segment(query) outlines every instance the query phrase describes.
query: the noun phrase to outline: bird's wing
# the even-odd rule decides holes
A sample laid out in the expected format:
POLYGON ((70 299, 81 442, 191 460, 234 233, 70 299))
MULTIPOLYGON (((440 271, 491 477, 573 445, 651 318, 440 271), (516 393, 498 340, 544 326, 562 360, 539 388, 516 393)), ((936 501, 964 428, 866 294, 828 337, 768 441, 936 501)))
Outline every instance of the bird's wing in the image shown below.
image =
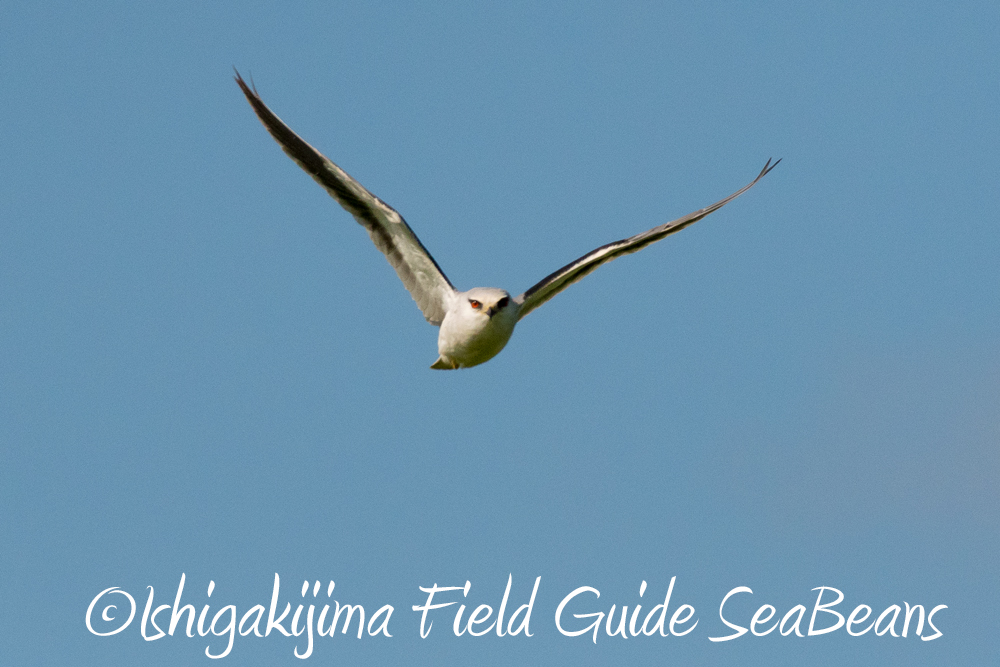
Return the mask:
POLYGON ((378 250, 384 254, 428 321, 437 326, 442 322, 455 289, 399 213, 371 193, 339 167, 302 139, 278 118, 262 101, 256 91, 248 86, 237 72, 235 79, 261 122, 286 153, 318 183, 367 230, 378 250))
POLYGON ((603 264, 623 255, 636 252, 657 241, 709 215, 748 190, 780 162, 780 159, 772 164, 770 159, 757 177, 750 183, 736 192, 710 206, 628 238, 601 246, 549 275, 514 300, 520 304, 519 319, 547 301, 570 285, 580 280, 603 264))

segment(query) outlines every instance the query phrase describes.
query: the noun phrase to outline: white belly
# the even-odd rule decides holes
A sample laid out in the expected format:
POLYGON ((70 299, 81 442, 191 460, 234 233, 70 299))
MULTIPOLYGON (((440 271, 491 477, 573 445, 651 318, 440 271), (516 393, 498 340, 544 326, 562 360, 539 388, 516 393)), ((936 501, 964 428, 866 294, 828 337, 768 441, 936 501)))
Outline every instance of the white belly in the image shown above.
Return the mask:
POLYGON ((447 362, 451 361, 454 367, 471 367, 488 361, 502 350, 510 338, 517 320, 515 309, 509 307, 490 318, 483 314, 478 314, 474 317, 453 317, 450 312, 441 324, 438 342, 439 355, 447 362))

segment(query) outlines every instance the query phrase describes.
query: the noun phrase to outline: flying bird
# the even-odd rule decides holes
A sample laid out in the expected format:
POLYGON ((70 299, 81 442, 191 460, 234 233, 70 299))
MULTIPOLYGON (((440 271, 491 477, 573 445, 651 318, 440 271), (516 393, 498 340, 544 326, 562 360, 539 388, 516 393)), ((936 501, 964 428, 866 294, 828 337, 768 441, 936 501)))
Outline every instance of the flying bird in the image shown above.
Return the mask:
POLYGON ((432 364, 431 369, 454 369, 472 367, 488 361, 502 350, 510 338, 518 321, 573 283, 577 282, 603 264, 623 255, 635 252, 709 215, 748 190, 781 161, 769 160, 754 180, 731 195, 707 207, 625 239, 601 246, 552 273, 520 295, 513 297, 505 290, 489 287, 476 287, 464 292, 456 290, 439 266, 398 212, 371 193, 339 167, 302 139, 265 105, 254 88, 249 87, 237 71, 235 79, 257 116, 282 149, 367 230, 377 248, 385 255, 429 323, 440 327, 438 339, 439 358, 432 364))

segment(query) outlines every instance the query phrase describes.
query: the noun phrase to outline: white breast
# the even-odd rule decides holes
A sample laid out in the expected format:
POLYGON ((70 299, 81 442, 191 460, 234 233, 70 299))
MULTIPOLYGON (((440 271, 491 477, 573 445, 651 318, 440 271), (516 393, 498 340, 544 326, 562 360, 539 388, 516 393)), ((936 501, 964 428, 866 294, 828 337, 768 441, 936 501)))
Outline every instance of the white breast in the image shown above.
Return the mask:
POLYGON ((454 306, 450 308, 441 325, 438 341, 439 354, 446 362, 450 362, 456 367, 469 367, 484 363, 499 353, 510 339, 517 321, 517 304, 511 303, 491 317, 482 311, 475 311, 468 307, 464 293, 456 301, 454 306))

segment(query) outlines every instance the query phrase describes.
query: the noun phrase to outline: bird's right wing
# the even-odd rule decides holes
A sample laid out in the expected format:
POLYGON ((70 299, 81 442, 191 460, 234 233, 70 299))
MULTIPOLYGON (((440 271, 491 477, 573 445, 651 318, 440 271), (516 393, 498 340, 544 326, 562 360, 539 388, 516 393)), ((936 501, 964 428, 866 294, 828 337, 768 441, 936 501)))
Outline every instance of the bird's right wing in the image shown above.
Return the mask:
POLYGON ((249 88, 237 71, 235 79, 261 122, 286 153, 320 185, 367 230, 378 250, 384 254, 428 321, 439 326, 443 320, 455 291, 450 282, 399 213, 376 197, 339 167, 302 139, 278 118, 262 101, 254 89, 249 88))
POLYGON ((709 215, 748 190, 780 162, 780 159, 772 164, 770 160, 752 182, 729 196, 709 206, 677 219, 631 237, 602 246, 583 256, 546 277, 525 292, 514 299, 516 303, 520 304, 519 319, 527 314, 572 284, 580 280, 603 264, 623 255, 636 252, 657 241, 709 215))

